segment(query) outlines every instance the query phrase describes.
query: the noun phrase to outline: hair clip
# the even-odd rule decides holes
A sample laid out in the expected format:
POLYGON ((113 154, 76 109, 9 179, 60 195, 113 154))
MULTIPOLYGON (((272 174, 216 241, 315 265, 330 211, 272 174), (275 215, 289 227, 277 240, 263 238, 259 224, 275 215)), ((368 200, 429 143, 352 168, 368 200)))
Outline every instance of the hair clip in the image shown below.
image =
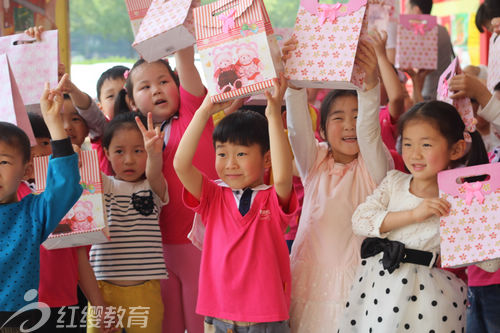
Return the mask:
POLYGON ((130 72, 131 71, 127 70, 123 73, 123 77, 126 79, 124 80, 127 80, 130 72))

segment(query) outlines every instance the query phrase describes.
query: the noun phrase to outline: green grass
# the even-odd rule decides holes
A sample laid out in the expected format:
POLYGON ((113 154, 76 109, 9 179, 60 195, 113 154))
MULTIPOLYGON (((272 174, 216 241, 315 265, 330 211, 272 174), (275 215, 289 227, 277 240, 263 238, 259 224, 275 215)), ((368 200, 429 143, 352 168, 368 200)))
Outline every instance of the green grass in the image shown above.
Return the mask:
POLYGON ((134 62, 138 59, 134 59, 123 57, 112 57, 97 59, 84 59, 77 57, 71 59, 72 64, 95 64, 102 63, 117 62, 132 63, 136 63, 134 62))

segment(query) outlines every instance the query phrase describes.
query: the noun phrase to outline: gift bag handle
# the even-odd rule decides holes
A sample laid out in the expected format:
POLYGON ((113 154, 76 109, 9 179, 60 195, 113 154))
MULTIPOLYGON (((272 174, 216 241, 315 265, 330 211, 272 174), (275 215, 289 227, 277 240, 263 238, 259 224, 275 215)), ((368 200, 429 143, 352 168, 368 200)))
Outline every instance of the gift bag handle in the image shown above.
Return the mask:
POLYGON ((459 189, 465 184, 458 184, 456 180, 459 178, 468 178, 476 176, 485 175, 485 174, 490 176, 490 178, 486 180, 474 182, 475 183, 486 184, 490 184, 490 188, 494 191, 495 189, 500 188, 500 163, 495 163, 491 164, 484 164, 463 168, 459 168, 438 172, 438 182, 440 190, 454 196, 460 195, 459 189))
POLYGON ((348 14, 358 10, 363 6, 366 6, 368 0, 349 0, 345 3, 338 2, 335 4, 320 4, 318 0, 301 0, 300 5, 312 14, 318 15, 318 7, 323 6, 334 7, 338 5, 342 5, 346 6, 348 14))

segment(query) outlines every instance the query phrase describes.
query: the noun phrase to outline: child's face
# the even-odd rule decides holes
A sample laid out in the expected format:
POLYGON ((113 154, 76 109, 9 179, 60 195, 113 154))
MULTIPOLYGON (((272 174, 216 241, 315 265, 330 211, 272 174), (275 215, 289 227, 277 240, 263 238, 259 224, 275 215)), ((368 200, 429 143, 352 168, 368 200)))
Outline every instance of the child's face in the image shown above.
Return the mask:
POLYGON ((340 163, 348 163, 354 160, 359 152, 356 130, 356 123, 358 111, 358 104, 356 96, 343 96, 337 98, 331 106, 330 111, 326 120, 326 133, 322 133, 332 149, 334 160, 340 163))
POLYGON ((119 78, 115 79, 108 79, 104 81, 101 87, 100 96, 100 100, 98 105, 107 118, 111 120, 114 116, 114 109, 115 99, 118 94, 124 86, 125 82, 125 78, 119 78))
POLYGON ((133 97, 132 106, 140 110, 145 115, 151 111, 153 115, 153 122, 160 123, 172 117, 177 111, 179 107, 179 90, 174 80, 165 65, 159 62, 152 63, 144 63, 132 71, 133 89, 133 97))
POLYGON ((142 135, 137 128, 123 128, 117 130, 114 134, 110 143, 109 148, 105 151, 106 155, 110 162, 117 179, 130 182, 134 182, 140 180, 144 175, 146 167, 147 156, 142 135))
MULTIPOLYGON (((31 163, 33 163, 33 158, 38 157, 47 156, 52 154, 52 151, 50 142, 50 138, 36 138, 37 144, 36 146, 32 146, 31 149, 31 163)), ((34 179, 34 172, 33 168, 31 168, 28 175, 24 178, 27 180, 31 180, 34 179)))
POLYGON ((448 168, 452 157, 452 153, 447 140, 439 131, 437 128, 427 121, 417 119, 408 121, 403 130, 402 137, 402 156, 406 166, 415 179, 424 180, 435 180, 438 172, 448 168))
POLYGON ((81 147, 85 139, 89 132, 87 125, 84 119, 80 116, 70 100, 65 99, 63 104, 63 108, 61 114, 62 119, 64 128, 71 140, 71 143, 81 147))
POLYGON ((487 26, 486 29, 493 33, 500 34, 500 17, 495 17, 497 18, 493 18, 487 26))
POLYGON ((0 204, 7 204, 17 202, 17 190, 21 181, 26 174, 29 164, 30 163, 24 163, 20 150, 7 144, 4 142, 0 141, 0 204))
POLYGON ((233 189, 243 189, 247 187, 254 187, 263 184, 263 177, 265 169, 270 167, 270 155, 269 151, 263 154, 260 145, 254 144, 248 146, 240 145, 228 142, 216 142, 216 160, 215 165, 218 176, 233 189))

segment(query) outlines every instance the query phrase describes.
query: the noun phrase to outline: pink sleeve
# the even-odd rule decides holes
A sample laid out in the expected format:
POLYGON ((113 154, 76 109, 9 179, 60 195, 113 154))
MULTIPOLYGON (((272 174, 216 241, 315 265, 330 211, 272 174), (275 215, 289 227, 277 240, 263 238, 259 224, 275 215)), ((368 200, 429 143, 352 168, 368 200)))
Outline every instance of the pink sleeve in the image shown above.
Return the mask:
POLYGON ((287 207, 283 207, 279 202, 278 197, 275 190, 273 186, 274 197, 276 200, 276 204, 279 208, 280 214, 280 223, 284 232, 288 226, 293 222, 296 217, 299 207, 297 196, 294 189, 292 187, 292 192, 287 207))
POLYGON ((206 225, 207 221, 206 217, 209 211, 209 207, 208 202, 217 198, 218 197, 216 193, 219 187, 211 181, 205 176, 203 176, 202 189, 200 200, 196 199, 192 194, 183 187, 182 198, 185 206, 197 213, 201 215, 203 224, 206 225))

